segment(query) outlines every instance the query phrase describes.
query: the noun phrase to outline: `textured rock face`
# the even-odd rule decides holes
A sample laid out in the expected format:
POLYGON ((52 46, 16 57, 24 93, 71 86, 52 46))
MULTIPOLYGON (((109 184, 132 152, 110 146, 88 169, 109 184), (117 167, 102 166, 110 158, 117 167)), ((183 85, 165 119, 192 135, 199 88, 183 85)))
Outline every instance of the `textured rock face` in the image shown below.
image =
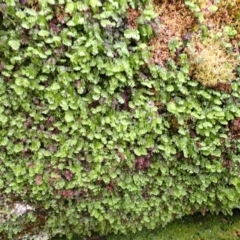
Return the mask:
POLYGON ((15 216, 19 216, 24 214, 29 210, 34 210, 33 207, 19 203, 15 203, 13 206, 7 205, 4 206, 3 209, 0 209, 0 222, 4 223, 8 221, 11 217, 15 216))
POLYGON ((25 213, 29 210, 33 210, 33 208, 31 206, 18 203, 15 204, 13 210, 12 208, 10 213, 13 214, 21 215, 25 213))
MULTIPOLYGON (((0 209, 0 224, 7 224, 9 220, 13 217, 16 217, 21 216, 25 214, 29 211, 34 211, 34 209, 32 206, 20 203, 16 203, 12 205, 14 206, 6 205, 0 209)), ((33 234, 27 233, 16 239, 27 240, 46 240, 50 239, 49 234, 46 232, 40 232, 36 234, 33 234)))

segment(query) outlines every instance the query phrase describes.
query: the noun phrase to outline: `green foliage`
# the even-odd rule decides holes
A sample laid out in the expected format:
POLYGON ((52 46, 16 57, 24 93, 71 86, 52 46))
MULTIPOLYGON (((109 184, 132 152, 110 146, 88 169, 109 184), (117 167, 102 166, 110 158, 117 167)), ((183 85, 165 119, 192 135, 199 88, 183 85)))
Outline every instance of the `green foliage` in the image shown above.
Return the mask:
MULTIPOLYGON (((114 235, 107 237, 107 240, 168 240, 175 239, 182 240, 191 239, 198 240, 202 239, 223 240, 232 240, 239 239, 239 226, 240 216, 238 211, 235 211, 233 215, 224 216, 223 214, 215 215, 207 214, 203 216, 196 214, 192 216, 187 216, 180 220, 174 221, 164 228, 159 227, 154 230, 147 230, 145 229, 138 233, 134 234, 130 234, 126 236, 114 235)), ((71 240, 81 240, 85 238, 76 237, 71 240)))
MULTIPOLYGON (((165 68, 149 63, 150 53, 147 42, 154 33, 152 27, 157 21, 149 1, 120 0, 94 1, 11 0, 0 2, 0 12, 3 17, 3 23, 0 30, 0 148, 0 185, 2 196, 7 204, 17 202, 28 204, 34 208, 22 216, 12 216, 0 228, 2 239, 15 239, 31 229, 36 232, 43 230, 51 236, 58 234, 65 234, 69 237, 75 233, 84 235, 135 232, 145 227, 151 229, 160 224, 164 225, 174 219, 196 211, 230 212, 232 208, 239 206, 239 140, 232 137, 239 130, 232 131, 230 126, 233 120, 240 116, 239 81, 232 83, 232 92, 221 92, 206 88, 189 77, 190 68, 187 54, 180 54, 177 62, 170 60, 165 68), (139 27, 133 30, 128 26, 127 11, 129 7, 142 10, 143 14, 138 19, 139 27)), ((174 41, 171 46, 173 51, 182 44, 174 41)))

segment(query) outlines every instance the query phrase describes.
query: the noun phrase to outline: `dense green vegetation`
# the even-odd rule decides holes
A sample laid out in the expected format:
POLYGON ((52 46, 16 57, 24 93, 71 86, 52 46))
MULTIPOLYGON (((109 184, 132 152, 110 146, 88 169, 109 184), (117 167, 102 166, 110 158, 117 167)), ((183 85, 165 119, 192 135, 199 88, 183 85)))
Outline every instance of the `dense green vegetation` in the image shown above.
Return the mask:
MULTIPOLYGON (((195 214, 192 216, 185 216, 180 220, 176 220, 169 224, 165 227, 158 227, 153 230, 143 230, 134 234, 122 235, 114 235, 106 236, 102 238, 94 237, 96 238, 92 240, 170 240, 174 239, 179 240, 218 240, 232 240, 239 239, 240 233, 240 215, 239 211, 234 211, 232 216, 228 215, 226 216, 222 214, 215 216, 208 214, 204 216, 199 214, 195 214)), ((88 238, 81 237, 76 235, 71 240, 85 240, 88 238)), ((64 240, 67 238, 57 236, 52 240, 64 240)))
POLYGON ((174 1, 126 0, 87 0, 83 1, 63 0, 1 0, 0 5, 0 113, 0 160, 1 220, 0 231, 2 239, 21 239, 42 231, 52 236, 64 234, 70 237, 74 234, 89 235, 93 234, 104 235, 115 233, 124 234, 165 225, 171 221, 196 212, 230 213, 233 208, 239 208, 240 198, 239 158, 240 154, 240 133, 239 26, 238 4, 218 1, 209 6, 206 1, 174 1), (165 9, 176 7, 192 19, 188 31, 175 36, 171 31, 180 19, 174 19, 169 26, 160 22, 165 9), (16 203, 29 204, 33 209, 20 216, 8 210, 16 203), (161 42, 165 39, 168 32, 166 58, 161 58, 161 42), (221 22, 217 21, 223 7, 229 14, 221 22))
MULTIPOLYGON (((110 236, 105 239, 110 240, 170 240, 174 239, 179 240, 203 240, 232 240, 239 239, 240 233, 240 217, 239 212, 234 212, 234 216, 225 216, 221 214, 217 216, 213 216, 209 214, 204 216, 196 214, 193 216, 187 216, 180 220, 176 220, 171 223, 164 228, 160 227, 153 230, 145 230, 138 233, 125 236, 110 236)), ((80 240, 78 237, 76 240, 80 240)))

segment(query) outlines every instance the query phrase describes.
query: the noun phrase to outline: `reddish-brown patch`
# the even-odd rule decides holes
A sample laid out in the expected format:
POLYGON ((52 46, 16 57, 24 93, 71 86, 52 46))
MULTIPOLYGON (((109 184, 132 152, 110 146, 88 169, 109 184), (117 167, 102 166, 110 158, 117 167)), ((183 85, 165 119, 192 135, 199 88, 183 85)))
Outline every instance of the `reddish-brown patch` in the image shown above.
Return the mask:
POLYGON ((64 24, 62 23, 66 23, 65 22, 64 18, 68 16, 68 15, 65 11, 65 6, 63 5, 58 5, 56 13, 56 17, 58 22, 64 24))
POLYGON ((130 8, 129 7, 127 16, 128 20, 128 23, 131 28, 136 29, 137 27, 137 19, 140 17, 141 13, 139 10, 135 10, 135 9, 130 8))
POLYGON ((215 86, 211 87, 213 89, 217 91, 230 93, 232 92, 232 88, 230 83, 219 83, 215 86))
POLYGON ((107 190, 111 192, 115 190, 116 186, 115 182, 113 181, 111 181, 106 187, 107 190))
POLYGON ((229 127, 230 129, 230 138, 233 139, 240 139, 240 117, 235 118, 232 122, 231 122, 229 127))
POLYGON ((70 170, 66 170, 64 173, 64 175, 67 181, 71 181, 71 180, 74 175, 70 170))
POLYGON ((35 179, 35 181, 37 185, 41 185, 42 181, 42 176, 39 174, 38 174, 35 179))
POLYGON ((38 0, 32 0, 24 1, 26 0, 21 0, 21 2, 24 6, 26 4, 30 7, 37 11, 41 10, 40 9, 38 0))
POLYGON ((164 65, 164 63, 171 55, 168 46, 169 42, 173 37, 177 37, 182 38, 192 29, 195 23, 195 20, 191 12, 186 7, 183 2, 178 0, 167 2, 162 2, 158 0, 153 0, 154 8, 155 12, 159 13, 159 18, 161 26, 160 27, 160 31, 159 35, 150 41, 148 45, 153 46, 153 52, 151 62, 161 64, 159 65, 164 65))
POLYGON ((230 1, 226 0, 217 5, 219 9, 215 12, 213 12, 209 11, 209 7, 210 7, 214 4, 210 1, 208 2, 210 2, 205 8, 203 11, 207 27, 208 26, 215 31, 217 31, 222 32, 224 27, 226 26, 230 26, 234 28, 237 32, 236 36, 233 38, 229 40, 233 45, 235 49, 238 45, 238 41, 240 41, 240 0, 238 0, 230 1))

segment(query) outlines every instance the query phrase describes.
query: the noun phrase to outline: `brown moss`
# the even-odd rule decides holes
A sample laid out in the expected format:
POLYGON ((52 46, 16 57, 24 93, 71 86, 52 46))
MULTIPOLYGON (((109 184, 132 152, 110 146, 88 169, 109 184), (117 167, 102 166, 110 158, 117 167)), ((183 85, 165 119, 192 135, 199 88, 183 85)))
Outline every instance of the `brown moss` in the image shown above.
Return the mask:
POLYGON ((185 6, 183 2, 178 0, 174 1, 165 1, 153 0, 154 9, 159 15, 160 22, 161 26, 159 35, 150 41, 148 45, 153 46, 153 52, 151 62, 159 64, 163 66, 165 62, 171 55, 168 46, 169 41, 174 37, 178 37, 181 38, 193 28, 195 20, 192 14, 185 6))
POLYGON ((230 125, 230 129, 233 134, 240 133, 240 118, 238 117, 236 118, 232 121, 230 125))
POLYGON ((65 6, 63 5, 58 5, 56 12, 56 17, 59 23, 64 23, 64 18, 69 15, 65 12, 65 6))
POLYGON ((27 0, 27 5, 37 11, 39 11, 39 4, 38 0, 29 0, 28 2, 27 0))
POLYGON ((212 5, 212 1, 210 0, 198 0, 196 1, 200 8, 203 10, 212 5))
POLYGON ((233 139, 240 139, 240 118, 238 117, 236 118, 232 121, 231 121, 229 125, 230 131, 230 138, 233 139))
POLYGON ((218 83, 216 86, 212 86, 212 90, 213 89, 217 91, 229 93, 233 92, 232 91, 232 87, 230 83, 218 83))
POLYGON ((231 23, 238 18, 240 14, 239 9, 240 11, 240 0, 223 0, 218 4, 214 4, 214 1, 208 0, 206 1, 207 3, 202 9, 200 5, 200 7, 203 12, 205 17, 208 18, 207 21, 214 21, 214 25, 215 23, 216 25, 220 23, 222 25, 223 23, 227 24, 231 23), (218 7, 218 8, 216 12, 212 12, 210 11, 210 7, 214 5, 218 7))
POLYGON ((137 27, 137 19, 140 17, 141 13, 139 10, 135 10, 135 9, 130 8, 129 7, 127 16, 128 20, 128 23, 130 27, 131 28, 136 29, 137 27))
POLYGON ((206 24, 212 29, 215 31, 217 31, 221 32, 225 26, 230 26, 232 27, 238 32, 236 36, 231 41, 235 46, 235 42, 240 40, 240 0, 224 0, 217 4, 218 9, 216 12, 212 12, 208 9, 213 5, 212 1, 208 1, 208 3, 202 11, 203 11, 205 19, 206 24))

